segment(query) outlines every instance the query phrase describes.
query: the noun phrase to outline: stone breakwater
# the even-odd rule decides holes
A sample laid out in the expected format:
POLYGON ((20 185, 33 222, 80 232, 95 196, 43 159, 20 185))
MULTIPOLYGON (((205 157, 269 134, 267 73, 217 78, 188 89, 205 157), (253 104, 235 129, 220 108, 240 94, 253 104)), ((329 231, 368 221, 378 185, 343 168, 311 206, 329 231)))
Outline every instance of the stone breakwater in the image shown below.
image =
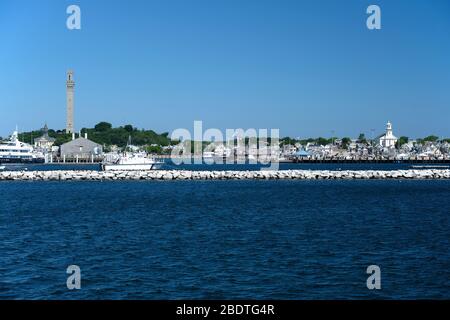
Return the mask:
POLYGON ((268 180, 287 179, 450 179, 450 170, 434 170, 394 170, 390 171, 370 170, 339 171, 321 170, 305 170, 253 171, 198 171, 176 170, 134 171, 117 171, 113 172, 93 171, 8 171, 0 172, 0 181, 10 180, 27 181, 78 181, 82 180, 95 181, 124 180, 233 180, 264 179, 268 180))

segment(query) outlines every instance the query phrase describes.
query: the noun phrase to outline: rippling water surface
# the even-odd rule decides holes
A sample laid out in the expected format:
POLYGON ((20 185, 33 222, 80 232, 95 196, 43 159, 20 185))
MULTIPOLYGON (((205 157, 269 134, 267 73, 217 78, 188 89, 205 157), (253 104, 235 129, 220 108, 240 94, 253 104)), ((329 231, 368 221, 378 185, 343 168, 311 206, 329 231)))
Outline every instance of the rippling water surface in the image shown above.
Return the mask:
MULTIPOLYGON (((284 170, 366 170, 404 170, 409 169, 414 165, 407 163, 279 163, 279 169, 284 170)), ((258 170, 270 167, 270 164, 263 165, 261 164, 247 164, 207 163, 196 164, 187 162, 186 163, 176 164, 169 159, 164 159, 161 169, 168 170, 258 170)), ((6 170, 11 171, 19 171, 26 170, 30 171, 41 170, 100 170, 100 164, 55 164, 6 164, 6 170)), ((417 166, 423 166, 440 167, 444 169, 450 168, 450 164, 414 164, 417 166)))
POLYGON ((450 298, 450 211, 449 207, 450 181, 395 181, 370 180, 366 181, 217 181, 29 182, 0 182, 0 298, 91 299, 168 299, 191 298, 223 299, 230 298, 293 299, 372 298, 450 298), (366 289, 366 267, 373 264, 381 266, 382 288, 379 292, 366 289), (82 275, 81 290, 69 291, 66 287, 66 267, 72 264, 80 265, 82 275))

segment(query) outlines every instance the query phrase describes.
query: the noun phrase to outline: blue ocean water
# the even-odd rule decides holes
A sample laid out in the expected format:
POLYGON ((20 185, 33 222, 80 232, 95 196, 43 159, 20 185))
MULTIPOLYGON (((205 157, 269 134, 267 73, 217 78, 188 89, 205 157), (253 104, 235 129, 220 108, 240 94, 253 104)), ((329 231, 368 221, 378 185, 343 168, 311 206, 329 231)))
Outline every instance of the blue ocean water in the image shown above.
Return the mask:
MULTIPOLYGON (((279 170, 335 170, 403 170, 410 169, 412 165, 408 163, 320 163, 279 163, 279 170)), ((261 164, 243 164, 211 163, 213 164, 203 163, 199 164, 189 163, 175 164, 171 159, 164 159, 161 169, 166 170, 259 170, 265 168, 269 168, 270 164, 263 165, 261 164)), ((6 164, 6 170, 13 171, 60 170, 100 170, 100 164, 55 164, 6 164)), ((440 164, 441 166, 450 167, 450 164, 440 164)), ((428 164, 422 164, 425 166, 428 164)))
POLYGON ((407 299, 450 298, 450 211, 449 207, 450 181, 371 180, 345 181, 138 181, 104 182, 0 182, 0 298, 5 299, 231 299, 366 299, 389 298, 407 299), (366 267, 374 264, 381 267, 381 290, 368 290, 366 286, 366 267), (66 289, 66 267, 73 264, 81 267, 81 290, 66 289))

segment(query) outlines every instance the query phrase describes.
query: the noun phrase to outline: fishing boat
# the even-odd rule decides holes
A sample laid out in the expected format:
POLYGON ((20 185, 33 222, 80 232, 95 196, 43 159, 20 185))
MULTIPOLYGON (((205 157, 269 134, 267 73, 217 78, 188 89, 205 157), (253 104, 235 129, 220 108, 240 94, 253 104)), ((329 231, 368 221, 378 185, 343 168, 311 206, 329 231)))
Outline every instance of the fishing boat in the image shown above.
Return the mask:
POLYGON ((120 155, 116 155, 112 157, 107 157, 102 164, 102 170, 107 171, 142 171, 155 170, 160 168, 163 163, 155 160, 155 159, 147 157, 147 154, 137 153, 125 153, 120 155))

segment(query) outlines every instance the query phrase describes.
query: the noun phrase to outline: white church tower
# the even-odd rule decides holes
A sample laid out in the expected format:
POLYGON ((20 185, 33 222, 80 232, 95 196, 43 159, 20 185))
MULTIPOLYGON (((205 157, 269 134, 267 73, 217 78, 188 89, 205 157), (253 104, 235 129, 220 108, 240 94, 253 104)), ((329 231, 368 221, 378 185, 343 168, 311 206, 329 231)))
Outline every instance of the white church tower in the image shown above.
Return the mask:
POLYGON ((386 125, 386 131, 385 135, 381 136, 379 140, 380 146, 388 148, 394 148, 397 141, 398 140, 397 137, 393 135, 392 125, 389 120, 386 125))
POLYGON ((67 73, 66 88, 67 110, 66 131, 66 133, 74 133, 74 119, 73 115, 74 109, 74 89, 75 83, 73 79, 73 71, 68 69, 67 73))

